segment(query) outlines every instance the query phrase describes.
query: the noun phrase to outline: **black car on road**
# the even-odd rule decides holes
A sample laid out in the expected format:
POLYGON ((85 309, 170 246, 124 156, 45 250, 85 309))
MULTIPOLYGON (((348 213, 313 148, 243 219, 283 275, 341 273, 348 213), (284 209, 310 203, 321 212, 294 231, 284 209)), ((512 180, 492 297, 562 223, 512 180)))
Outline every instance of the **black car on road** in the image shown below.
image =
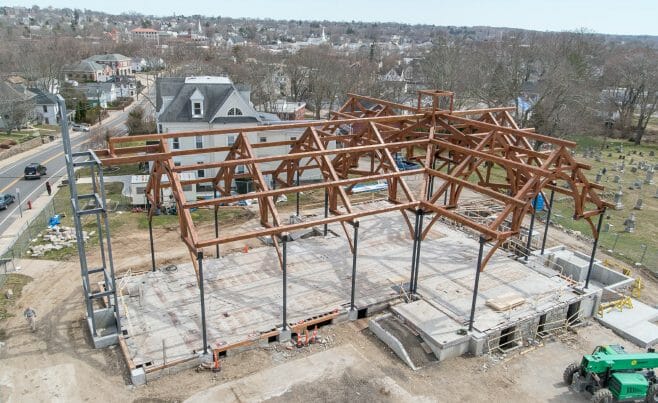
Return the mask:
POLYGON ((15 201, 15 197, 11 194, 6 193, 4 194, 0 194, 0 210, 7 209, 8 205, 14 202, 15 201))
POLYGON ((24 172, 24 179, 40 179, 41 177, 46 175, 47 168, 45 166, 38 163, 30 163, 25 167, 24 172))

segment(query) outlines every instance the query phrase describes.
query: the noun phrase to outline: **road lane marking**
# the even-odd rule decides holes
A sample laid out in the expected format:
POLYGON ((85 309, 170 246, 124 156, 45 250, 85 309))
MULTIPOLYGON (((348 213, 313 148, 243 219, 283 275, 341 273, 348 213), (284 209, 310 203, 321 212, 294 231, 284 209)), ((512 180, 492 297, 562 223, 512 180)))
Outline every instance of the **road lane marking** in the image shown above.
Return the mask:
MULTIPOLYGON (((21 180, 22 178, 23 177, 18 177, 11 182, 6 186, 4 188, 0 189, 0 193, 4 193, 6 191, 21 180)), ((61 156, 65 154, 64 153, 63 151, 55 155, 50 158, 49 158, 42 163, 44 165, 61 156)), ((86 143, 90 142, 91 140, 92 139, 88 139, 83 141, 76 145, 76 147, 79 147, 86 143)))

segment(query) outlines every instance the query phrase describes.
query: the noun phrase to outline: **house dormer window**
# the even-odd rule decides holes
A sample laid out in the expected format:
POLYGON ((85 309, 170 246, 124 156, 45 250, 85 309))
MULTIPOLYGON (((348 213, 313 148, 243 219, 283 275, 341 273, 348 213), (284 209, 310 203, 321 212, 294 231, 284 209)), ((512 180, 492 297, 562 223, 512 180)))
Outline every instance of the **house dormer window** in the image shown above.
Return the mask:
POLYGON ((203 113, 202 103, 197 101, 192 103, 192 113, 193 117, 202 117, 203 113))
POLYGON ((236 107, 232 107, 234 108, 230 108, 228 112, 228 116, 239 116, 243 115, 242 111, 238 108, 236 107))
POLYGON ((190 97, 191 107, 191 114, 193 118, 199 118, 203 117, 204 112, 203 107, 204 95, 196 88, 194 92, 190 97))

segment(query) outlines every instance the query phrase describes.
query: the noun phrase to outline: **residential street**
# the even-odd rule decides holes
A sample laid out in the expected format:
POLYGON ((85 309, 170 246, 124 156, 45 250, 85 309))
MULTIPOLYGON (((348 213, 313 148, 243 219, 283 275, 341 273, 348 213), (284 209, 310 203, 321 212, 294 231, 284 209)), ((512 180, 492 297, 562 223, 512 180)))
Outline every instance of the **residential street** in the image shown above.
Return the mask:
MULTIPOLYGON (((21 209, 26 210, 28 200, 32 201, 46 191, 45 184, 47 180, 53 185, 58 182, 61 177, 66 176, 65 161, 61 137, 57 140, 29 151, 19 154, 4 161, 0 161, 0 193, 10 193, 16 196, 16 189, 20 190, 21 209), (39 163, 47 167, 47 175, 39 179, 26 180, 23 176, 25 166, 32 162, 39 163)), ((91 134, 95 131, 102 131, 109 130, 123 136, 128 132, 125 123, 133 105, 141 105, 149 114, 153 110, 146 97, 140 96, 140 99, 124 111, 110 111, 109 117, 103 120, 101 124, 93 125, 90 132, 76 132, 70 131, 72 144, 74 152, 86 149, 90 146, 91 134)), ((0 235, 2 235, 11 224, 22 215, 17 201, 4 210, 0 210, 0 235)), ((145 91, 154 91, 154 85, 145 91)))

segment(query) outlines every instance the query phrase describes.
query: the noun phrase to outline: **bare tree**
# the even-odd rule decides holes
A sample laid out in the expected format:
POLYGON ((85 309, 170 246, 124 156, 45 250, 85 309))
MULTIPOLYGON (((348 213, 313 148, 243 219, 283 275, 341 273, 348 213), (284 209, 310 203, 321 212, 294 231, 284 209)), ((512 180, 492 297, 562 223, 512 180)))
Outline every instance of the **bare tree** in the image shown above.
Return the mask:
POLYGON ((618 116, 618 126, 622 132, 622 136, 627 137, 634 131, 636 144, 640 144, 651 115, 655 112, 658 101, 658 53, 652 48, 624 48, 614 47, 604 68, 604 78, 606 86, 604 93, 604 100, 607 104, 618 116))

